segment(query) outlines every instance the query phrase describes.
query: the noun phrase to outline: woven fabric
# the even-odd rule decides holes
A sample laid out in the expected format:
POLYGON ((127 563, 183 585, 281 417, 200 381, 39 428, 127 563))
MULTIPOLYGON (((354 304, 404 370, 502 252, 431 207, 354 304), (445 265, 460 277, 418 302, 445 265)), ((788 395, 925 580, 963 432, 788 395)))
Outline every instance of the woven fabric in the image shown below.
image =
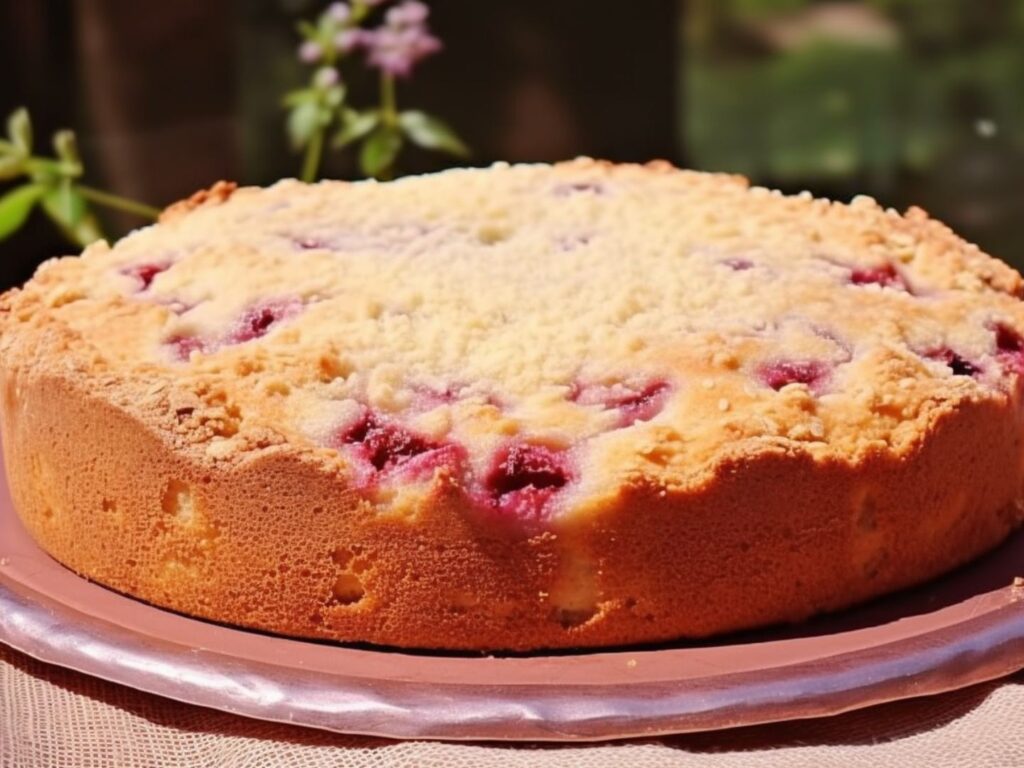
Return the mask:
POLYGON ((41 663, 0 645, 0 767, 57 766, 79 768, 186 766, 313 768, 364 768, 369 766, 460 768, 498 766, 545 768, 549 766, 657 768, 671 766, 826 768, 837 767, 917 766, 970 768, 1024 766, 1024 674, 949 694, 889 704, 836 717, 650 740, 590 745, 515 745, 394 741, 336 734, 252 720, 164 699, 41 663))

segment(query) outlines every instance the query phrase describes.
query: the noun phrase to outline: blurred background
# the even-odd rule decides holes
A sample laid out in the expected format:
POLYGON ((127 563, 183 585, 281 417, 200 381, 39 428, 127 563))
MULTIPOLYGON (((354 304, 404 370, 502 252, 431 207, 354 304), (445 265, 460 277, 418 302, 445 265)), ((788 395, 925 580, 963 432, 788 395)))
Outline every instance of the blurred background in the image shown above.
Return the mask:
MULTIPOLYGON (((632 3, 579 0, 433 0, 429 23, 445 46, 398 86, 398 101, 442 115, 474 150, 470 163, 556 160, 583 154, 618 160, 665 158, 685 167, 743 173, 759 184, 845 199, 863 191, 898 209, 916 202, 995 255, 1024 267, 1024 129, 1024 0, 647 0, 632 3)), ((76 129, 89 183, 161 207, 221 178, 257 185, 299 173, 301 157, 288 149, 281 95, 309 81, 309 69, 297 59, 297 20, 315 18, 328 4, 311 0, 177 0, 168 4, 130 0, 0 0, 0 115, 22 104, 30 109, 40 145, 58 127, 76 129)), ((0 283, 21 283, 43 258, 76 251, 38 211, 18 233, 0 243, 0 283)), ((436 170, 461 161, 412 149, 399 161, 399 174, 436 170)), ((360 176, 352 151, 328 153, 321 175, 338 179, 360 176)), ((346 77, 353 99, 372 102, 377 84, 357 66, 346 77)), ((115 236, 142 222, 129 216, 101 214, 105 231, 115 236)))

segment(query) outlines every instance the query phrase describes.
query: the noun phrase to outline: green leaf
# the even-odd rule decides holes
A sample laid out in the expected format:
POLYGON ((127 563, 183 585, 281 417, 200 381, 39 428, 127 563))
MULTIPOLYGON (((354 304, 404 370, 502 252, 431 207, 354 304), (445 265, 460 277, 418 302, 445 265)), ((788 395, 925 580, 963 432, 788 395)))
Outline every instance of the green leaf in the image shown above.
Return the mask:
POLYGON ((0 155, 0 180, 6 180, 11 179, 23 174, 25 171, 25 159, 18 155, 0 155))
POLYGON ((317 37, 318 31, 316 26, 307 20, 301 20, 297 22, 296 28, 299 34, 307 39, 314 39, 317 37))
POLYGON ((49 187, 56 185, 66 175, 63 171, 61 162, 43 157, 32 157, 25 160, 26 170, 31 176, 33 182, 49 187))
POLYGON ((290 111, 287 122, 287 131, 293 150, 300 150, 306 146, 317 130, 321 127, 320 120, 321 107, 314 101, 304 101, 290 111))
POLYGON ((367 176, 378 177, 390 170, 403 144, 402 135, 392 126, 380 125, 368 136, 361 149, 360 158, 361 171, 367 176))
POLYGON ((87 213, 71 232, 67 233, 76 243, 83 247, 87 246, 92 243, 105 238, 98 221, 92 213, 87 213))
POLYGON ((311 88, 295 89, 286 93, 282 100, 283 107, 295 107, 303 103, 316 100, 317 96, 317 92, 311 88))
POLYGON ((417 110, 409 110, 401 113, 398 118, 399 124, 405 134, 411 141, 419 146, 429 150, 444 152, 459 157, 469 157, 470 151, 468 147, 447 124, 438 118, 417 110))
POLYGON ((25 108, 18 108, 8 118, 7 126, 9 138, 17 150, 24 155, 30 155, 32 150, 32 128, 29 113, 25 108))
POLYGON ((342 84, 337 84, 328 88, 324 95, 324 102, 328 108, 333 110, 339 108, 343 104, 346 93, 346 89, 342 84))
POLYGON ((36 184, 24 184, 6 193, 0 200, 0 240, 7 238, 22 226, 33 208, 47 190, 46 185, 36 184))
POLYGON ((73 131, 65 129, 56 132, 53 136, 53 144, 56 155, 60 160, 70 164, 80 164, 80 157, 78 151, 76 137, 73 131))
POLYGON ((55 223, 72 230, 80 224, 87 212, 87 202, 78 190, 67 179, 58 186, 47 191, 42 198, 42 205, 45 211, 55 223))
POLYGON ((45 211, 64 236, 70 241, 82 247, 104 238, 104 235, 95 216, 87 208, 78 222, 72 225, 55 217, 49 210, 45 211))
POLYGON ((366 135, 377 126, 380 120, 379 112, 373 111, 359 112, 353 109, 342 109, 339 117, 341 125, 332 141, 332 148, 341 149, 366 135))
POLYGON ((42 199, 42 206, 46 214, 57 226, 66 238, 82 247, 103 238, 103 234, 95 217, 90 210, 85 198, 69 179, 64 179, 58 187, 47 190, 42 199))

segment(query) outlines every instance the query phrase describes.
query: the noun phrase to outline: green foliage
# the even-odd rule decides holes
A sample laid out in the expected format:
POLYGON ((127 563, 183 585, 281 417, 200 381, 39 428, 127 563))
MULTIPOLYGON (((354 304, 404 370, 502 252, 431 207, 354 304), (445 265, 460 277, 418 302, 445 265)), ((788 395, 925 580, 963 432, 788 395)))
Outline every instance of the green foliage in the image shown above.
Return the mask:
POLYGON ((43 185, 36 183, 28 183, 19 186, 7 192, 0 200, 0 240, 4 239, 19 229, 28 217, 32 210, 45 193, 47 188, 43 185))
POLYGON ((27 109, 18 108, 7 119, 7 139, 0 139, 0 181, 23 180, 0 197, 0 240, 6 239, 22 227, 37 206, 70 241, 83 247, 104 236, 89 204, 90 197, 97 203, 154 218, 159 213, 155 209, 81 185, 79 179, 84 174, 74 133, 67 129, 58 131, 52 137, 54 158, 33 156, 33 133, 31 120, 27 109))
POLYGON ((376 110, 370 110, 362 112, 349 108, 344 108, 341 112, 339 118, 339 127, 332 141, 332 148, 341 149, 356 141, 360 140, 372 131, 380 122, 380 113, 376 110))
POLYGON ((403 136, 393 125, 382 124, 369 134, 362 146, 360 154, 360 168, 368 176, 380 178, 385 175, 393 164, 403 145, 403 136))
POLYGON ((745 173, 763 179, 809 183, 855 177, 883 187, 903 171, 929 168, 959 143, 978 140, 973 123, 982 117, 999 127, 999 139, 1024 151, 1024 100, 1019 98, 1019 84, 1024 76, 1024 0, 1007 0, 990 4, 940 0, 870 0, 864 4, 897 31, 893 42, 860 41, 849 37, 808 34, 801 43, 754 53, 726 31, 742 29, 753 35, 768 13, 798 10, 801 3, 745 0, 733 0, 726 7, 707 2, 694 3, 701 17, 688 21, 704 31, 690 51, 684 78, 684 135, 691 160, 698 166, 745 173))
POLYGON ((457 157, 469 157, 469 150, 466 145, 445 122, 438 118, 421 111, 408 110, 399 114, 398 122, 405 135, 415 144, 426 149, 447 153, 457 157))

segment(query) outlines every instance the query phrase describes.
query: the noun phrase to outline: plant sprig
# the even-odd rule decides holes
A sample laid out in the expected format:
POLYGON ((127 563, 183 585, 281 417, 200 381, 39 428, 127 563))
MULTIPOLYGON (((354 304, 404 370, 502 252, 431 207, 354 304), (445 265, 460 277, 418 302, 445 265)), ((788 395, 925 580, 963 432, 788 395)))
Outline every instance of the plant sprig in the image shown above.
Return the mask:
POLYGON ((0 240, 6 239, 23 226, 34 209, 40 208, 70 242, 83 247, 105 236, 91 208, 92 204, 128 212, 143 218, 155 220, 161 211, 150 206, 82 184, 80 180, 84 172, 74 132, 66 129, 59 130, 52 137, 54 156, 46 157, 33 154, 34 137, 30 115, 25 108, 18 108, 7 118, 7 139, 0 139, 0 182, 19 180, 18 184, 0 196, 0 240))
POLYGON ((396 78, 408 76, 419 61, 441 49, 441 43, 427 28, 428 7, 417 0, 406 0, 387 9, 382 24, 372 30, 363 27, 374 7, 383 0, 353 0, 352 4, 333 2, 314 22, 304 21, 297 26, 302 40, 298 53, 300 60, 315 67, 307 87, 291 91, 285 96, 284 105, 288 109, 287 130, 293 150, 304 152, 300 179, 311 182, 316 178, 329 133, 333 133, 329 148, 337 151, 359 144, 359 164, 362 174, 381 179, 392 178, 397 160, 406 143, 410 142, 425 149, 461 157, 469 157, 469 148, 443 120, 419 110, 398 111, 396 100, 396 78), (339 67, 343 60, 359 49, 366 51, 367 65, 379 69, 379 106, 360 110, 349 103, 339 67))

